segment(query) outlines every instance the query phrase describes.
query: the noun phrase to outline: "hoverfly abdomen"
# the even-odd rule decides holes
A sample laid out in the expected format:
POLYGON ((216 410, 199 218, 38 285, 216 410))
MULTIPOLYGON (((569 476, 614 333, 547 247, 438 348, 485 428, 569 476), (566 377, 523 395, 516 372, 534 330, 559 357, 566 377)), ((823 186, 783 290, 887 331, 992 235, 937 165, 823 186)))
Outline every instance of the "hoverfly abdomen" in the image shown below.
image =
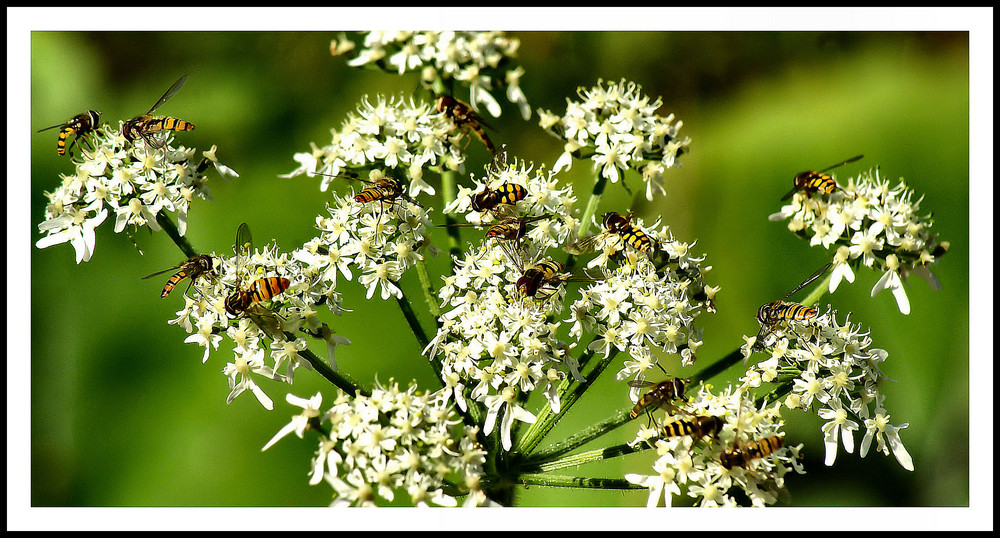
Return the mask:
POLYGON ((757 321, 763 325, 773 325, 777 323, 790 320, 802 321, 816 317, 818 313, 816 309, 800 304, 781 301, 776 301, 765 304, 758 310, 757 321))
POLYGON ((101 112, 93 110, 89 110, 75 116, 66 122, 41 129, 36 132, 41 132, 55 128, 61 128, 57 137, 57 154, 61 156, 66 154, 68 148, 71 154, 72 147, 78 139, 94 131, 99 123, 101 112), (70 144, 69 148, 66 147, 66 141, 70 136, 74 136, 73 140, 70 144))
POLYGON ((735 467, 746 468, 754 460, 765 457, 782 448, 783 444, 783 436, 775 435, 770 437, 748 442, 744 444, 736 446, 724 452, 720 458, 720 463, 725 469, 729 470, 735 467))
POLYGON ((290 282, 288 279, 281 277, 265 277, 255 281, 245 289, 238 289, 228 296, 225 301, 225 307, 227 312, 234 317, 247 310, 254 304, 268 300, 288 289, 290 282))
POLYGON ((522 276, 517 281, 515 286, 520 296, 525 297, 535 297, 540 287, 546 283, 556 285, 560 282, 559 275, 566 268, 563 264, 557 261, 551 260, 536 264, 524 271, 522 276))
POLYGON ((669 423, 662 426, 660 432, 663 437, 670 437, 689 436, 696 437, 715 436, 721 431, 724 424, 721 418, 717 416, 696 416, 696 417, 680 419, 669 423))
POLYGON ((474 194, 470 204, 472 209, 478 212, 484 212, 489 211, 497 213, 500 205, 513 205, 527 197, 528 192, 526 188, 520 184, 512 183, 505 183, 494 189, 484 188, 484 190, 474 194))

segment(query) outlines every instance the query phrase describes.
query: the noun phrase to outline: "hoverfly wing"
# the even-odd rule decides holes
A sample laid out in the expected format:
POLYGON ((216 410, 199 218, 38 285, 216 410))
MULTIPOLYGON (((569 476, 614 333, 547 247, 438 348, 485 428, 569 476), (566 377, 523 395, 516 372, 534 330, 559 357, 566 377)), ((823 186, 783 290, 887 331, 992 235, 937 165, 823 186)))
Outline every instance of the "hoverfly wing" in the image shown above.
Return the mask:
POLYGON ((852 162, 856 161, 864 157, 860 154, 846 160, 836 164, 827 167, 819 172, 824 172, 852 162))
POLYGON ((41 129, 35 132, 42 132, 56 128, 60 128, 65 126, 69 124, 65 122, 63 123, 57 124, 52 126, 41 129))
POLYGON ((786 299, 795 293, 811 283, 827 272, 834 262, 831 261, 826 264, 814 273, 804 281, 788 293, 782 300, 786 299))
POLYGON ((236 236, 236 243, 237 255, 247 256, 253 249, 252 236, 248 223, 244 222, 239 225, 236 236))
POLYGON ((627 382, 628 386, 635 388, 643 388, 651 386, 655 384, 655 383, 645 380, 631 380, 627 382))
POLYGON ((151 114, 175 94, 176 94, 186 81, 189 75, 184 75, 178 79, 164 94, 149 110, 146 114, 151 114))
POLYGON ((170 268, 162 270, 146 276, 145 276, 140 279, 148 279, 152 277, 156 276, 172 271, 176 270, 182 267, 184 264, 182 263, 170 268))
POLYGON ((786 201, 792 197, 799 189, 797 186, 791 189, 788 193, 781 198, 781 201, 786 201))

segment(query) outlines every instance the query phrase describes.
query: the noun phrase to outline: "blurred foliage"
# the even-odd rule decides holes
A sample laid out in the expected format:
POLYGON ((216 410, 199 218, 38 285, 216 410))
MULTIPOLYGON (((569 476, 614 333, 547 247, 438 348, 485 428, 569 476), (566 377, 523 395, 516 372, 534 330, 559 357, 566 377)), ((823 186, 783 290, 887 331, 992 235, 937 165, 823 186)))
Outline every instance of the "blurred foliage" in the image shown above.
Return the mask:
MULTIPOLYGON (((935 214, 935 231, 951 243, 952 252, 933 268, 945 288, 935 293, 917 278, 907 287, 914 313, 903 317, 889 294, 868 297, 878 275, 865 273, 824 300, 870 328, 875 346, 889 351, 887 401, 894 423, 910 423, 901 435, 917 469, 905 472, 891 456, 839 453, 835 467, 825 467, 819 418, 788 412, 788 437, 805 445, 807 475, 789 480, 795 506, 967 506, 969 502, 969 136, 969 41, 965 32, 531 32, 519 34, 524 90, 532 106, 561 113, 578 88, 625 77, 685 123, 680 133, 692 137, 691 153, 664 176, 668 195, 635 205, 648 222, 660 215, 677 236, 708 256, 709 282, 720 286, 717 315, 705 316, 702 361, 721 356, 742 344, 741 334, 756 334, 756 307, 785 293, 829 258, 768 219, 795 175, 864 152, 865 159, 837 172, 842 178, 875 165, 893 181, 902 176, 923 198, 921 210, 935 214)), ((201 365, 202 348, 183 343, 186 333, 166 323, 180 307, 180 296, 158 299, 160 282, 139 277, 178 263, 183 256, 163 234, 138 234, 141 257, 125 234, 113 234, 111 219, 99 228, 94 259, 77 266, 70 245, 31 250, 31 503, 35 506, 322 506, 330 502, 331 488, 306 484, 315 439, 286 438, 264 453, 258 449, 294 414, 279 383, 263 384, 277 406, 268 413, 247 393, 226 406, 225 349, 201 365)), ((314 180, 276 178, 296 167, 292 154, 324 142, 363 95, 411 93, 418 85, 414 74, 402 77, 352 68, 329 54, 330 32, 33 32, 31 42, 31 243, 36 242, 48 191, 70 167, 55 151, 55 132, 33 133, 93 107, 111 124, 144 112, 180 74, 191 75, 185 87, 161 111, 195 122, 197 129, 178 137, 181 143, 204 150, 218 144, 218 157, 242 176, 231 183, 213 181, 211 201, 192 206, 188 238, 201 251, 229 252, 238 222, 248 221, 260 243, 274 238, 285 252, 308 240, 326 199, 314 180)), ((340 367, 362 380, 393 378, 433 390, 437 385, 395 303, 364 300, 364 292, 353 282, 343 288, 350 313, 333 324, 353 345, 338 349, 340 367)), ((562 150, 561 144, 508 106, 490 136, 521 158, 550 167, 562 150)), ((553 441, 629 403, 619 383, 606 374, 552 434, 553 441)), ((534 489, 522 491, 525 505, 645 505, 646 493, 534 489)), ((602 476, 648 471, 649 453, 570 470, 602 476)), ((323 389, 326 403, 335 395, 318 377, 301 370, 291 391, 305 397, 323 389)), ((562 175, 585 200, 592 175, 587 162, 562 175)), ((631 198, 619 188, 609 188, 601 210, 625 209, 631 198)), ((480 173, 487 155, 473 144, 467 172, 480 173)), ((406 275, 402 287, 420 307, 415 275, 406 275)), ((448 265, 442 256, 430 265, 440 275, 448 265)), ((721 385, 737 377, 736 367, 714 382, 721 385)), ((630 441, 631 426, 609 437, 630 441)))

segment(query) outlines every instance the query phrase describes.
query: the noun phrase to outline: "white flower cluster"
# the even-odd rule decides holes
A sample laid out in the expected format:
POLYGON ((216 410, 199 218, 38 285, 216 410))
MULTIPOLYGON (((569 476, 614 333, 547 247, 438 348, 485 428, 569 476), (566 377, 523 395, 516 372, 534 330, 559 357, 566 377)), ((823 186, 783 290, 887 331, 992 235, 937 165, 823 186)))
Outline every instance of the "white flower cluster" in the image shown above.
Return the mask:
MULTIPOLYGON (((469 198, 476 193, 510 183, 523 186, 527 194, 514 205, 515 218, 549 217, 536 221, 516 248, 502 249, 485 244, 455 262, 454 275, 447 277, 439 293, 443 310, 439 330, 424 352, 441 359, 443 377, 459 406, 465 410, 467 396, 488 407, 483 433, 491 433, 498 417, 503 448, 512 447, 510 428, 515 419, 531 423, 536 417, 519 405, 518 397, 539 389, 555 413, 561 406, 557 388, 568 375, 582 381, 572 350, 578 347, 586 333, 594 335, 588 350, 608 355, 625 349, 641 366, 626 362, 629 372, 637 375, 653 365, 652 350, 680 353, 685 361, 693 360, 693 352, 700 344, 700 332, 692 326, 697 315, 707 308, 708 300, 697 258, 678 256, 685 270, 667 270, 660 274, 646 255, 626 257, 628 262, 610 272, 605 262, 596 270, 580 270, 543 280, 535 297, 523 297, 517 286, 529 267, 549 259, 548 249, 564 248, 575 235, 580 221, 574 216, 572 187, 557 189, 553 172, 541 173, 517 161, 489 167, 487 179, 476 182, 475 189, 462 189, 458 199, 444 210, 462 212, 470 210, 469 198), (567 283, 585 282, 568 311, 562 306, 567 283)), ((667 252, 686 251, 687 246, 671 240, 660 243, 667 252)), ((492 211, 470 218, 474 223, 493 216, 492 211)), ((655 236, 667 239, 669 231, 663 228, 655 236)))
MULTIPOLYGON (((879 387, 887 379, 878 366, 889 357, 885 350, 870 347, 873 342, 859 324, 852 324, 846 318, 842 325, 836 320, 836 311, 830 310, 809 320, 789 320, 787 332, 778 327, 773 336, 762 343, 771 354, 769 358, 749 368, 742 379, 749 386, 758 386, 762 383, 777 383, 791 388, 784 402, 790 409, 810 409, 819 402, 818 416, 828 421, 822 428, 826 450, 825 464, 832 465, 838 453, 838 436, 848 454, 854 450, 854 432, 864 425, 865 431, 859 454, 865 457, 873 439, 877 442, 877 449, 888 456, 890 450, 904 469, 913 470, 913 464, 897 432, 909 424, 894 426, 888 423, 889 415, 883 406, 884 396, 879 387)), ((749 357, 756 343, 756 337, 745 337, 746 343, 742 349, 744 356, 749 357)))
POLYGON ((641 86, 623 79, 620 83, 609 82, 605 89, 601 80, 591 89, 577 89, 581 102, 567 100, 567 110, 561 118, 550 111, 539 109, 540 126, 548 132, 565 141, 564 152, 553 167, 557 171, 571 168, 572 157, 591 158, 595 172, 599 170, 602 176, 613 183, 619 181, 621 173, 631 168, 641 172, 646 186, 646 199, 652 200, 653 189, 664 195, 662 176, 665 169, 675 166, 677 157, 687 151, 690 138, 677 138, 682 121, 674 121, 673 113, 664 118, 655 114, 662 103, 659 97, 651 103, 648 96, 641 93, 641 86))
POLYGON ((447 398, 440 392, 420 394, 413 383, 403 392, 393 380, 384 388, 376 379, 376 386, 370 396, 359 394, 353 397, 338 390, 338 398, 327 411, 321 413, 322 396, 318 393, 308 400, 288 395, 288 402, 304 410, 264 446, 265 450, 285 435, 294 431, 301 438, 307 426, 322 429, 328 424, 329 432, 320 439, 309 482, 314 485, 326 480, 334 489, 333 506, 375 506, 375 500, 393 501, 397 492, 405 491, 414 506, 457 506, 455 495, 468 495, 465 506, 484 504, 485 496, 480 487, 486 453, 476 440, 477 428, 463 425, 447 398))
POLYGON ((376 201, 361 203, 333 193, 333 204, 326 205, 330 216, 318 216, 316 222, 321 234, 293 253, 293 257, 304 265, 304 274, 312 279, 309 288, 331 293, 336 288, 338 272, 349 281, 353 278, 352 266, 361 273, 357 281, 367 288, 367 298, 371 298, 379 288, 383 300, 393 296, 400 299, 403 293, 396 284, 405 272, 424 258, 421 252, 429 243, 428 230, 431 222, 426 210, 408 200, 398 199, 392 202, 376 201))
MULTIPOLYGON (((387 71, 400 74, 413 71, 420 71, 423 83, 430 87, 436 79, 445 82, 456 81, 469 87, 471 106, 478 111, 479 105, 484 105, 493 117, 500 117, 501 111, 497 99, 489 92, 505 86, 508 101, 517 105, 524 119, 530 119, 530 108, 518 82, 525 72, 521 66, 511 67, 520 44, 519 40, 499 31, 474 32, 462 31, 382 31, 365 33, 362 47, 355 52, 356 56, 347 62, 352 66, 374 66, 387 71)), ((355 48, 344 38, 331 44, 331 50, 343 54, 355 48)))
POLYGON ((949 242, 939 242, 937 235, 929 231, 933 223, 929 215, 920 217, 917 213, 922 198, 914 200, 914 194, 901 179, 895 187, 890 188, 888 180, 882 180, 877 168, 849 180, 849 184, 827 195, 816 195, 798 191, 779 212, 768 216, 773 222, 788 219, 788 229, 809 240, 811 245, 835 249, 829 292, 835 291, 841 280, 854 281, 852 266, 863 265, 883 274, 871 291, 872 296, 884 289, 891 289, 901 313, 908 314, 911 307, 902 284, 912 272, 919 275, 934 289, 940 289, 940 283, 929 269, 948 250, 949 242))
POLYGON ((350 113, 339 130, 334 130, 332 143, 322 147, 312 144, 312 152, 295 154, 293 159, 299 163, 298 169, 280 177, 291 177, 303 174, 322 175, 321 191, 325 192, 337 176, 349 172, 364 179, 372 170, 379 170, 385 176, 391 176, 401 184, 411 198, 423 191, 434 195, 434 189, 423 180, 424 168, 442 170, 458 171, 462 169, 465 158, 458 147, 450 143, 453 125, 445 115, 434 111, 430 105, 409 100, 392 98, 388 100, 380 94, 373 105, 365 95, 357 109, 357 114, 350 113))
POLYGON ((644 442, 655 446, 657 457, 652 466, 655 475, 625 474, 627 481, 650 488, 647 507, 657 506, 663 497, 666 506, 671 506, 671 496, 681 494, 681 487, 686 488, 686 494, 698 500, 700 506, 738 506, 737 500, 729 493, 732 488, 740 488, 754 506, 763 506, 775 503, 784 488, 784 477, 789 471, 804 472, 798 460, 801 445, 789 446, 781 429, 780 404, 764 405, 758 410, 744 393, 745 386, 734 390, 730 387, 718 393, 712 393, 710 386, 701 385, 697 393, 682 405, 684 412, 673 415, 673 420, 690 421, 698 417, 717 417, 721 422, 721 430, 704 435, 670 435, 662 428, 642 428, 632 444, 644 442), (767 447, 767 440, 775 436, 781 437, 782 446, 760 457, 729 457, 736 464, 724 465, 724 459, 737 448, 742 448, 745 455, 754 455, 747 448, 752 442, 767 447))
POLYGON ((336 346, 350 343, 347 339, 335 334, 326 324, 319 321, 317 308, 324 303, 335 315, 342 313, 340 293, 316 285, 317 276, 306 271, 287 254, 279 254, 276 245, 269 244, 247 256, 221 257, 213 254, 216 274, 200 277, 194 285, 195 297, 185 295, 185 305, 169 323, 182 327, 191 335, 184 340, 204 347, 203 363, 207 361, 211 350, 218 349, 225 336, 233 343, 233 360, 224 367, 223 372, 228 378, 231 391, 227 399, 227 404, 246 390, 251 390, 266 409, 273 409, 273 403, 255 381, 255 375, 292 383, 294 370, 300 366, 310 367, 301 354, 307 350, 307 341, 302 337, 290 339, 289 335, 299 331, 325 341, 331 367, 337 369, 334 354, 336 346), (267 278, 286 278, 290 287, 268 298, 264 293, 245 310, 235 312, 235 317, 226 310, 226 299, 240 290, 249 290, 258 280, 267 278), (280 372, 284 363, 285 373, 280 372))
POLYGON ((87 135, 92 143, 92 148, 81 147, 81 160, 74 159, 75 174, 61 174, 62 184, 54 191, 45 193, 49 200, 45 212, 45 220, 37 227, 47 235, 36 242, 38 249, 69 241, 75 249, 77 263, 90 260, 96 246, 95 229, 111 214, 115 215, 114 232, 119 233, 129 226, 147 226, 154 231, 161 230, 155 216, 162 210, 177 213, 179 235, 186 234, 187 213, 193 198, 210 199, 205 172, 210 163, 222 177, 239 177, 235 172, 217 161, 215 146, 203 153, 203 159, 196 159, 196 150, 180 146, 175 148, 171 145, 172 137, 168 135, 162 149, 150 148, 140 137, 133 146, 121 134, 121 126, 116 130, 105 124, 87 135))

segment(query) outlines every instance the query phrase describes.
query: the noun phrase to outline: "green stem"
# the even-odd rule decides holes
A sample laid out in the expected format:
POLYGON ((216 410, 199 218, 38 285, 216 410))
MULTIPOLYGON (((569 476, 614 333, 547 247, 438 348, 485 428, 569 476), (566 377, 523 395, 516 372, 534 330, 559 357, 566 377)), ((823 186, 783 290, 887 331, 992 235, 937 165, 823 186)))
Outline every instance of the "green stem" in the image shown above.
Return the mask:
MULTIPOLYGON (((363 388, 355 381, 348 376, 338 373, 329 366, 326 361, 322 360, 310 350, 307 348, 298 352, 299 356, 304 359, 311 365, 314 370, 334 385, 348 393, 352 396, 356 396, 359 392, 366 397, 371 395, 370 389, 363 388)), ((289 341, 295 341, 295 335, 284 331, 285 338, 289 341)))
POLYGON ((543 463, 536 464, 531 466, 523 465, 520 469, 527 473, 543 473, 562 468, 571 467, 612 458, 649 449, 649 447, 642 444, 631 446, 623 443, 618 445, 590 450, 574 454, 543 463))
POLYGON ((156 215, 156 221, 166 233, 188 258, 192 258, 198 255, 197 252, 186 239, 180 235, 176 225, 170 217, 161 209, 156 215))
POLYGON ((441 316, 441 310, 436 299, 436 293, 430 279, 425 260, 421 259, 416 264, 417 273, 420 281, 423 294, 432 315, 436 320, 441 316))
POLYGON ((643 486, 631 483, 624 479, 614 478, 581 477, 560 475, 536 474, 525 474, 518 477, 518 482, 525 485, 534 485, 552 487, 582 488, 611 490, 614 489, 647 489, 643 486))
POLYGON ((550 405, 544 406, 537 416, 535 421, 524 435, 520 438, 514 451, 524 454, 529 454, 578 400, 610 363, 617 354, 617 350, 613 349, 608 355, 603 356, 588 375, 583 383, 578 382, 569 377, 562 382, 558 390, 558 396, 560 403, 560 409, 558 413, 553 413, 550 405))
POLYGON ((592 220, 598 206, 607 182, 607 180, 603 175, 598 177, 581 218, 579 234, 582 238, 587 233, 592 220))
POLYGON ((397 302, 407 322, 419 343, 422 351, 429 344, 429 340, 423 328, 417 319, 408 299, 400 288, 400 294, 397 298, 397 302))
POLYGON ((632 420, 629 411, 622 411, 599 423, 592 425, 565 439, 549 446, 542 450, 531 455, 527 460, 528 464, 538 464, 551 461, 612 431, 632 420))

